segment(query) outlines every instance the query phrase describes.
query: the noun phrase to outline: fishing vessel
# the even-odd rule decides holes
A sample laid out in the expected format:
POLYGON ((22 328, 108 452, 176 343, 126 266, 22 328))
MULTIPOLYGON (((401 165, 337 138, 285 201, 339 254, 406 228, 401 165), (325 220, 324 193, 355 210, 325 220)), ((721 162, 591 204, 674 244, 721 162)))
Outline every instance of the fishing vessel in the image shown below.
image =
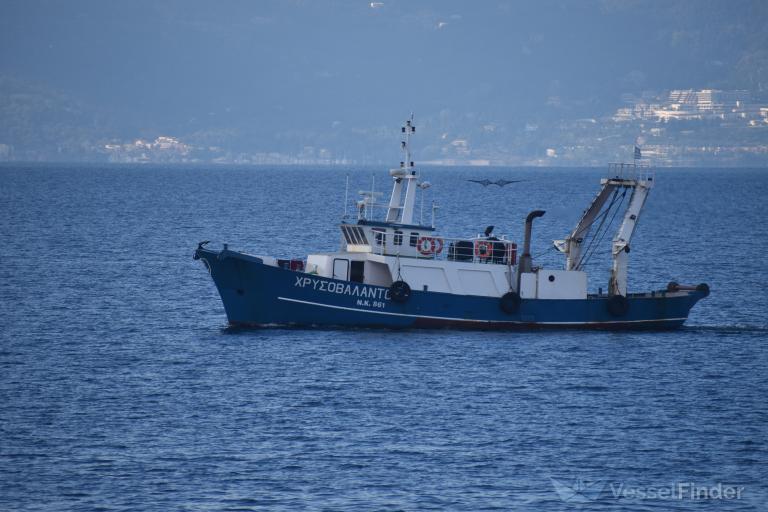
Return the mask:
POLYGON ((627 291, 627 271, 632 237, 655 179, 650 167, 637 160, 631 163, 609 165, 608 177, 601 179, 598 193, 567 237, 553 242, 565 259, 563 268, 549 269, 535 265, 530 250, 534 221, 546 211, 532 210, 524 221, 522 245, 504 236, 495 236, 491 225, 482 234, 461 238, 440 237, 434 225, 434 206, 431 225, 415 219, 416 196, 427 188, 411 158, 411 139, 416 129, 412 117, 403 125, 401 147, 405 157, 398 168, 389 171, 393 188, 388 203, 378 204, 376 192, 364 192, 357 204, 357 218, 340 222, 340 246, 337 252, 314 253, 297 259, 254 254, 230 249, 226 243, 217 251, 201 241, 194 254, 209 272, 220 295, 231 326, 307 326, 494 329, 507 330, 539 328, 670 329, 682 326, 695 303, 709 294, 709 286, 669 283, 664 289, 635 293, 627 291), (589 293, 585 259, 593 250, 595 235, 620 208, 624 214, 610 245, 612 265, 605 292, 589 293))

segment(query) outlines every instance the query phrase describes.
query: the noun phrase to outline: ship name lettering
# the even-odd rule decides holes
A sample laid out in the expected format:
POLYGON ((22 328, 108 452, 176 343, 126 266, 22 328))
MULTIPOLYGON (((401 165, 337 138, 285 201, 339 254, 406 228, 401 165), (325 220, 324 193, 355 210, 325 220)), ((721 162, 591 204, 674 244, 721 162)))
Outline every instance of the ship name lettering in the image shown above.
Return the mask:
POLYGON ((377 288, 366 286, 354 285, 342 283, 328 282, 321 279, 297 276, 294 285, 295 287, 304 288, 310 287, 314 290, 343 295, 383 300, 390 300, 389 290, 385 288, 377 288))

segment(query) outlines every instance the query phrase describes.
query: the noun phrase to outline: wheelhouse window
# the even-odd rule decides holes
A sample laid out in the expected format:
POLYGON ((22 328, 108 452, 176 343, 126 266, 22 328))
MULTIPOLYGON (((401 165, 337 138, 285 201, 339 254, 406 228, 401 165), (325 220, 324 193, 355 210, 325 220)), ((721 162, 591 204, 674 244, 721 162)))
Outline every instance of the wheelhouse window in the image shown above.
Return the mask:
POLYGON ((359 244, 365 245, 369 245, 367 240, 364 232, 362 228, 358 227, 353 227, 353 231, 357 239, 359 244))
POLYGON ((400 246, 403 242, 403 232, 401 231, 396 231, 398 230, 394 231, 393 241, 394 245, 400 246))
POLYGON ((376 245, 382 245, 386 243, 386 234, 385 230, 373 228, 374 236, 374 237, 376 245))
POLYGON ((416 247, 418 242, 419 237, 419 233, 417 232, 411 232, 410 235, 409 241, 409 245, 412 247, 416 247))
POLYGON ((362 245, 367 245, 368 243, 362 228, 355 226, 350 226, 342 225, 341 229, 347 244, 362 245))
POLYGON ((351 244, 355 243, 352 238, 351 231, 349 227, 345 226, 341 226, 341 229, 344 237, 347 244, 351 244))

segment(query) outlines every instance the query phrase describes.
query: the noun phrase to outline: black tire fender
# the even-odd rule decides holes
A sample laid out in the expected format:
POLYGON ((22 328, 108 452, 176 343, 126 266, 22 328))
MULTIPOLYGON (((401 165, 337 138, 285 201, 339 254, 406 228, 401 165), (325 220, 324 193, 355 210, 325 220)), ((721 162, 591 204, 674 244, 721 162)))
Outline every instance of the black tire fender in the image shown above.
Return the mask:
POLYGON ((621 295, 612 295, 607 301, 606 306, 608 311, 612 316, 619 317, 624 316, 628 313, 629 309, 629 301, 625 296, 621 295))
POLYGON ((518 293, 513 291, 509 291, 502 296, 499 301, 499 306, 501 310, 505 313, 510 315, 516 313, 519 309, 521 302, 521 298, 518 293))
POLYGON ((404 281, 398 280, 391 285, 389 289, 390 293, 390 297, 393 301, 397 302, 402 303, 406 302, 410 297, 411 293, 411 289, 409 285, 404 281))

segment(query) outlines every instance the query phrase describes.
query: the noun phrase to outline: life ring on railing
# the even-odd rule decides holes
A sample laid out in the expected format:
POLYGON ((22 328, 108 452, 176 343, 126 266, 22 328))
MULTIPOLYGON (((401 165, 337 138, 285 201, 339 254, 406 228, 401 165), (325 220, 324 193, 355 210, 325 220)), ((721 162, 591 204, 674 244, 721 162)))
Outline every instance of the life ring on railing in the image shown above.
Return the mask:
POLYGON ((435 245, 433 240, 429 237, 420 237, 417 243, 417 248, 419 252, 423 255, 432 255, 433 251, 435 245))
POLYGON ((417 243, 417 248, 422 255, 428 256, 438 254, 440 254, 443 249, 444 244, 442 238, 425 237, 421 237, 417 243))
POLYGON ((476 242, 474 250, 477 257, 483 260, 487 259, 491 257, 493 252, 493 242, 481 240, 476 242))

